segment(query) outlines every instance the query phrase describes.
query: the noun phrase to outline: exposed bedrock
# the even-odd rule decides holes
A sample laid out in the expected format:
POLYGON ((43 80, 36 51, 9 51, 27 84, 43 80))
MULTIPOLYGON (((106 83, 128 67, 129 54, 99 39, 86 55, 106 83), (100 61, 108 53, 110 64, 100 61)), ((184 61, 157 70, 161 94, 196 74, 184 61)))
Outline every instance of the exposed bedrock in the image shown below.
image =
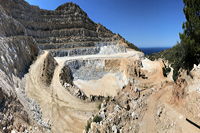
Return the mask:
POLYGON ((42 67, 43 70, 41 76, 42 81, 43 79, 43 83, 44 83, 49 86, 51 83, 53 77, 54 71, 57 65, 57 63, 54 59, 51 54, 48 54, 43 63, 43 67, 42 65, 43 69, 42 67))
POLYGON ((107 46, 101 46, 100 49, 99 54, 103 54, 107 55, 119 53, 126 53, 127 51, 125 47, 120 45, 109 45, 107 46))
POLYGON ((120 53, 124 53, 126 52, 126 48, 124 46, 116 45, 111 45, 105 46, 97 45, 93 47, 81 47, 66 49, 55 49, 51 50, 50 54, 51 53, 55 58, 55 56, 60 57, 69 56, 73 56, 90 55, 98 54, 107 55, 120 53))
POLYGON ((81 47, 83 48, 79 48, 65 49, 59 49, 51 50, 52 57, 53 56, 61 57, 68 56, 74 56, 87 55, 94 54, 98 54, 100 50, 100 48, 96 47, 91 47, 85 48, 87 47, 81 47))
POLYGON ((15 86, 13 76, 20 78, 21 78, 25 75, 24 74, 28 72, 29 67, 32 63, 33 61, 36 57, 39 51, 40 50, 36 47, 35 43, 31 37, 21 36, 16 36, 14 37, 10 37, 0 38, 0 45, 1 43, 0 52, 0 78, 2 78, 2 80, 0 80, 0 87, 2 86, 7 93, 8 94, 13 93, 10 95, 15 95, 15 86), (27 52, 22 52, 22 51, 26 51, 27 52))
POLYGON ((11 17, 7 15, 3 8, 2 8, 0 4, 0 37, 7 36, 7 37, 11 36, 20 35, 24 35, 25 31, 25 27, 20 23, 11 17))
POLYGON ((61 82, 62 80, 63 84, 68 83, 68 85, 72 79, 74 85, 79 88, 81 92, 85 93, 87 97, 94 96, 115 96, 117 93, 119 91, 130 82, 134 80, 134 78, 139 77, 138 72, 143 73, 141 72, 140 71, 140 64, 138 60, 133 57, 131 58, 106 58, 78 59, 74 59, 65 62, 65 67, 62 69, 68 74, 64 74, 73 77, 64 81, 62 77, 61 78, 61 82))
POLYGON ((13 74, 16 76, 21 77, 27 72, 29 66, 37 55, 39 51, 35 43, 31 37, 21 36, 14 36, 16 37, 12 37, 0 38, 1 47, 0 48, 0 53, 1 57, 0 61, 1 67, 0 65, 1 70, 5 72, 8 75, 12 73, 13 74), (27 52, 22 52, 22 51, 26 51, 27 52))
POLYGON ((105 60, 99 59, 95 59, 91 60, 74 60, 66 62, 65 65, 67 65, 71 70, 75 81, 76 80, 80 79, 83 80, 96 80, 102 78, 107 72, 105 70, 105 60))
POLYGON ((137 60, 139 59, 131 58, 125 58, 121 57, 123 58, 102 58, 84 59, 72 59, 68 61, 65 62, 65 66, 69 67, 73 75, 74 80, 79 80, 77 79, 86 80, 96 80, 102 78, 105 74, 111 72, 109 73, 124 72, 125 74, 126 75, 130 75, 134 77, 139 76, 141 76, 138 74, 142 72, 139 72, 142 66, 141 65, 141 61, 137 60), (129 67, 130 66, 132 67, 129 67))
POLYGON ((59 74, 60 78, 60 81, 62 85, 66 85, 64 84, 66 83, 70 85, 74 85, 73 84, 74 77, 73 77, 71 69, 70 70, 69 66, 65 65, 62 69, 60 75, 59 74))

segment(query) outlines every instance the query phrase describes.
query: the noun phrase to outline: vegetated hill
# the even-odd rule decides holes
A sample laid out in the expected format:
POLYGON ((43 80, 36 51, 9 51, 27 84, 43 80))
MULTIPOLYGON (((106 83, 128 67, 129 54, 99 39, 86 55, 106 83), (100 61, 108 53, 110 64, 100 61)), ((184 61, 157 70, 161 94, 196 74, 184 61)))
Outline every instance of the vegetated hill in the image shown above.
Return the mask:
POLYGON ((8 14, 21 23, 26 28, 26 32, 28 36, 32 36, 36 41, 41 49, 52 49, 65 48, 63 49, 78 47, 92 47, 97 44, 101 44, 108 45, 115 44, 113 45, 119 44, 138 50, 140 50, 137 47, 127 41, 122 37, 118 34, 116 34, 109 30, 105 27, 92 21, 84 11, 77 5, 73 3, 66 3, 60 6, 54 10, 43 10, 38 7, 29 5, 28 3, 23 0, 0 0, 0 4, 8 14))
POLYGON ((185 15, 186 21, 187 22, 183 23, 183 28, 184 32, 180 34, 180 39, 181 41, 177 45, 170 49, 156 54, 151 55, 151 57, 152 59, 161 57, 166 59, 169 60, 170 63, 172 63, 172 67, 174 68, 174 76, 173 74, 174 79, 177 79, 178 73, 178 71, 182 68, 184 69, 188 72, 193 69, 195 63, 197 66, 200 62, 200 38, 199 40, 200 34, 200 16, 199 11, 200 13, 200 1, 198 0, 183 0, 184 4, 184 8, 183 10, 185 15))

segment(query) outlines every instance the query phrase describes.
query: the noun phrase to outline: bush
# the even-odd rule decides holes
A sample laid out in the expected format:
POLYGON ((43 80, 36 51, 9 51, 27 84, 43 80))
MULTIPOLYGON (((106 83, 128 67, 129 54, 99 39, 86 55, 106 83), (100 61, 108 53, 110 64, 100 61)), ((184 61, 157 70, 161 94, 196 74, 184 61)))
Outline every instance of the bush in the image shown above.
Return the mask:
POLYGON ((93 120, 91 120, 91 119, 87 121, 87 126, 86 124, 85 129, 86 133, 88 133, 88 132, 91 127, 91 123, 93 122, 98 123, 102 121, 102 117, 98 115, 94 116, 93 120))
POLYGON ((98 123, 101 121, 102 121, 102 117, 98 115, 97 115, 93 118, 93 122, 98 123))
POLYGON ((163 70, 163 74, 166 78, 169 73, 170 73, 171 69, 170 67, 166 67, 166 66, 162 68, 163 70))
MULTIPOLYGON (((171 65, 171 67, 174 69, 173 74, 173 78, 175 82, 179 74, 179 69, 182 68, 186 68, 184 64, 186 64, 184 60, 185 58, 185 51, 183 45, 181 43, 177 43, 174 47, 164 51, 147 56, 152 60, 154 60, 160 58, 167 60, 168 60, 171 65)), ((164 70, 166 72, 170 70, 164 70)))
POLYGON ((184 4, 184 13, 186 17, 186 21, 183 25, 183 29, 184 31, 181 35, 180 33, 180 38, 181 42, 176 45, 172 48, 168 50, 158 53, 151 55, 150 56, 151 59, 163 58, 167 60, 171 63, 173 68, 174 68, 173 78, 176 82, 176 80, 179 74, 179 70, 182 68, 186 70, 188 72, 192 69, 194 64, 198 65, 200 62, 200 16, 199 6, 200 4, 200 0, 183 0, 184 4))

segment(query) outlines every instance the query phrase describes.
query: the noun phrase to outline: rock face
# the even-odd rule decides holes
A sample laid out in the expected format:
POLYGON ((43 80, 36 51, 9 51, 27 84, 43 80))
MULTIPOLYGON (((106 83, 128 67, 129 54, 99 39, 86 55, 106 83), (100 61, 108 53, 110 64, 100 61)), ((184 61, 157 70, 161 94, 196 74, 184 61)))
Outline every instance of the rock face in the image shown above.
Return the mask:
POLYGON ((64 86, 64 83, 70 84, 67 86, 72 85, 73 85, 73 79, 74 79, 70 68, 66 65, 66 66, 63 67, 61 73, 60 72, 60 77, 61 81, 63 81, 62 85, 63 84, 64 86))
POLYGON ((17 132, 27 131, 27 126, 29 126, 31 122, 30 118, 23 105, 18 98, 16 90, 19 88, 20 80, 28 71, 29 67, 38 54, 39 50, 34 39, 31 37, 26 35, 26 30, 24 26, 18 21, 12 18, 4 9, 0 4, 0 94, 0 132, 5 132, 5 133, 13 131, 19 131, 17 132))
MULTIPOLYGON (((125 42, 128 42, 119 35, 113 33, 102 25, 94 23, 82 9, 77 5, 73 3, 67 3, 60 6, 55 10, 53 11, 40 9, 34 6, 30 6, 29 4, 22 0, 0 0, 0 4, 9 15, 21 23, 23 28, 19 28, 16 32, 23 33, 25 32, 28 36, 32 36, 36 41, 41 49, 45 50, 49 50, 53 51, 54 55, 57 56, 74 55, 73 53, 76 53, 91 54, 91 52, 95 53, 99 49, 92 48, 98 44, 103 45, 115 45, 119 44, 126 47, 131 46, 129 47, 137 48, 133 45, 125 42), (76 48, 73 52, 72 48, 76 48), (61 51, 57 49, 62 49, 61 51)), ((5 34, 16 33, 14 32, 3 33, 5 34)), ((15 28, 13 25, 13 29, 15 28)))
POLYGON ((51 55, 52 54, 48 54, 46 59, 45 60, 43 64, 43 68, 41 69, 43 69, 42 73, 41 78, 42 79, 45 84, 46 82, 46 85, 50 85, 53 77, 54 71, 57 65, 57 63, 51 55))
POLYGON ((5 11, 1 5, 0 6, 0 19, 1 17, 0 22, 0 34, 1 38, 3 36, 7 36, 7 37, 11 36, 20 35, 24 35, 25 31, 25 29, 23 25, 11 17, 12 16, 7 15, 6 11, 5 11))
POLYGON ((1 6, 0 7, 0 35, 0 43, 1 47, 0 48, 0 74, 2 79, 4 79, 5 80, 0 80, 0 86, 3 86, 5 91, 8 93, 14 93, 12 87, 13 89, 13 81, 12 76, 15 76, 21 78, 28 70, 29 66, 37 55, 39 51, 38 47, 36 46, 36 42, 34 41, 32 37, 29 37, 25 35, 25 30, 24 26, 17 21, 11 17, 9 17, 1 6))

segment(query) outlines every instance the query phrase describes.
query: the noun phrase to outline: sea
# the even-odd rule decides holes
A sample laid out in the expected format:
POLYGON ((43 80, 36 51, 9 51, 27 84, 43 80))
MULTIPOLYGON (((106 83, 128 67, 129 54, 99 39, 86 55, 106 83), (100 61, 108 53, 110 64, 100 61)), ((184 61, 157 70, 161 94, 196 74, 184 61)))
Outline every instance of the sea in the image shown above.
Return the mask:
POLYGON ((144 48, 140 48, 144 53, 145 55, 149 55, 155 53, 157 53, 170 48, 171 47, 146 47, 144 48))

